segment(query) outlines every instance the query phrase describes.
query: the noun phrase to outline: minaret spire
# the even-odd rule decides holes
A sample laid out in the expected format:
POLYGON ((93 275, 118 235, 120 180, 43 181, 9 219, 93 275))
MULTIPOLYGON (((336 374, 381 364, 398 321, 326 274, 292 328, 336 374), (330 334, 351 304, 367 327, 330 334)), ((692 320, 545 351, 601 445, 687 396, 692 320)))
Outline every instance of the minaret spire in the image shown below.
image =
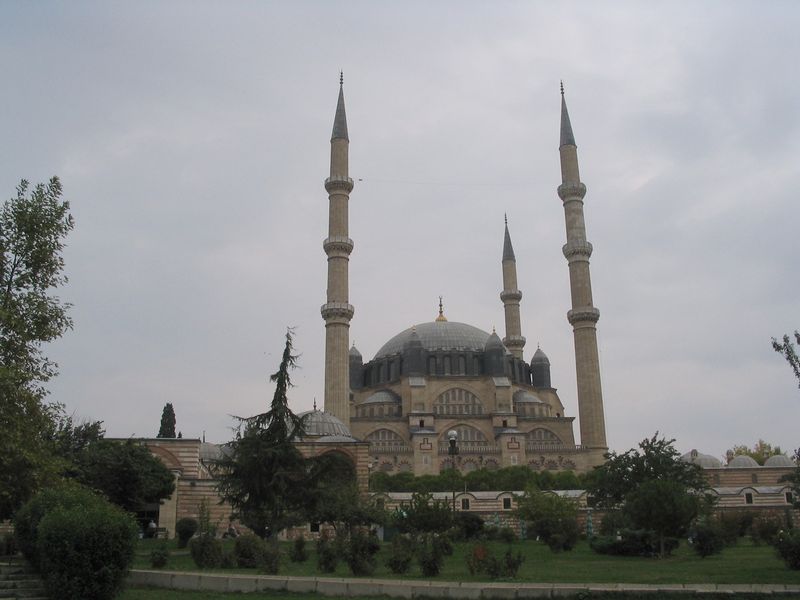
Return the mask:
POLYGON ((562 83, 562 102, 559 152, 561 165, 562 183, 558 188, 558 194, 563 202, 565 213, 567 242, 563 247, 563 253, 568 262, 569 268, 572 308, 566 315, 573 328, 575 351, 579 418, 580 422, 581 444, 585 447, 601 449, 607 448, 596 332, 596 324, 599 319, 599 310, 593 306, 589 261, 593 248, 586 238, 583 199, 587 189, 580 180, 576 146, 563 93, 562 83))
POLYGON ((349 146, 343 89, 343 75, 340 71, 340 87, 331 140, 330 176, 325 180, 325 187, 329 195, 329 233, 322 246, 328 258, 327 301, 320 309, 326 326, 324 411, 334 415, 349 427, 349 324, 355 310, 349 302, 349 256, 353 249, 353 241, 349 238, 348 217, 349 195, 353 188, 353 180, 348 176, 349 146))
POLYGON ((507 215, 504 215, 505 227, 502 261, 503 287, 500 297, 504 305, 506 334, 503 343, 516 358, 523 360, 523 350, 526 340, 521 334, 520 303, 523 294, 517 287, 517 279, 516 262, 508 227, 507 215))

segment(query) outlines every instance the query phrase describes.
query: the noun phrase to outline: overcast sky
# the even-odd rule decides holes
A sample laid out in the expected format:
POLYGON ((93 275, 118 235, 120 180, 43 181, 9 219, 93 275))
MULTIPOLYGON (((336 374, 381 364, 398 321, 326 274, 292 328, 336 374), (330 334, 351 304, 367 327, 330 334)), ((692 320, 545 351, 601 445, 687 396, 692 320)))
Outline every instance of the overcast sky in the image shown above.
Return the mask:
POLYGON ((412 324, 434 320, 440 294, 449 319, 504 333, 501 268, 503 213, 507 212, 517 260, 527 361, 540 343, 552 362, 552 378, 569 415, 577 416, 573 341, 565 313, 570 307, 563 213, 558 187, 559 80, 563 78, 584 181, 587 236, 595 247, 591 264, 609 445, 623 451, 657 430, 675 439, 682 453, 694 448, 721 457, 731 445, 765 439, 787 449, 799 446, 800 392, 787 364, 770 348, 770 338, 799 328, 798 193, 800 186, 800 40, 797 2, 404 2, 3 2, 0 6, 0 194, 10 198, 21 177, 37 183, 58 174, 76 221, 65 255, 69 284, 58 293, 73 305, 74 329, 45 351, 61 365, 50 396, 79 418, 103 420, 110 436, 155 436, 164 404, 172 401, 183 436, 228 441, 232 415, 261 413, 274 392, 267 376, 277 369, 286 326, 294 326, 301 363, 290 398, 297 412, 322 401, 326 272, 327 196, 324 188, 340 67, 344 70, 351 164, 350 234, 356 245, 350 261, 351 339, 369 360, 386 340, 412 324))

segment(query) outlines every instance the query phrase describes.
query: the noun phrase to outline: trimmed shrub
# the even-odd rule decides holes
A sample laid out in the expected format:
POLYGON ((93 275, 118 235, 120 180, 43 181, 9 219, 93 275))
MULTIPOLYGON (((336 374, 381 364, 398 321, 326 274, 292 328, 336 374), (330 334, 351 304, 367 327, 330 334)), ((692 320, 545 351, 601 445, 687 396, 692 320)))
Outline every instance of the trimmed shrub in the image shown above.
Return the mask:
POLYGON ((169 551, 166 544, 162 543, 151 551, 150 556, 150 563, 152 568, 162 568, 167 565, 169 557, 169 551))
POLYGON ((762 516, 753 520, 750 529, 750 535, 751 539, 755 545, 761 545, 762 543, 773 544, 777 538, 779 532, 784 528, 783 519, 777 516, 762 516))
POLYGON ((185 517, 178 520, 175 527, 175 531, 178 539, 178 548, 186 548, 190 539, 197 532, 199 524, 195 518, 185 517))
POLYGON ((741 516, 737 513, 733 513, 725 512, 718 515, 715 520, 719 528, 720 535, 722 536, 723 541, 726 546, 733 546, 737 544, 739 537, 743 536, 741 525, 741 516))
POLYGON ((506 578, 515 578, 521 565, 524 561, 524 557, 519 551, 515 557, 510 549, 505 552, 502 558, 499 559, 493 556, 489 556, 486 565, 486 572, 491 579, 506 578))
POLYGON ((278 547, 269 544, 265 544, 263 552, 261 556, 259 566, 262 572, 273 575, 277 574, 279 570, 281 554, 278 547))
POLYGON ((721 526, 718 522, 713 521, 709 522, 702 522, 695 525, 692 537, 692 546, 694 550, 701 558, 722 552, 725 545, 725 535, 721 526))
MULTIPOLYGON (((646 530, 624 530, 620 532, 621 539, 617 540, 616 536, 597 536, 590 541, 590 546, 596 553, 623 556, 637 556, 654 557, 659 556, 660 552, 659 538, 654 532, 646 530)), ((669 537, 664 539, 665 555, 669 554, 679 546, 679 539, 669 537)))
POLYGON ((485 573, 487 569, 487 565, 490 558, 490 554, 486 544, 480 543, 472 547, 466 558, 467 567, 471 575, 485 573))
POLYGON ((67 508, 89 506, 94 505, 104 500, 89 489, 73 482, 66 482, 61 485, 43 490, 18 510, 14 516, 15 534, 20 551, 37 571, 41 571, 37 542, 39 524, 46 514, 58 508, 67 508))
POLYGON ((422 574, 424 577, 435 577, 440 573, 444 558, 442 554, 437 552, 432 541, 428 536, 421 541, 419 546, 417 555, 422 574))
POLYGON ((454 551, 453 545, 448 536, 444 534, 434 534, 432 537, 433 551, 442 556, 452 556, 454 551))
POLYGON ((408 535, 401 534, 395 536, 392 540, 391 544, 390 555, 386 562, 386 566, 395 574, 406 574, 410 568, 414 555, 414 540, 408 535))
POLYGON ((482 518, 476 514, 468 512, 457 512, 454 517, 454 531, 456 532, 455 539, 464 541, 477 539, 482 533, 484 526, 484 522, 482 518))
POLYGON ((201 535, 191 539, 189 544, 190 554, 193 560, 198 567, 202 569, 219 567, 222 563, 223 553, 223 549, 221 541, 210 535, 201 535))
POLYGON ((513 529, 509 527, 504 527, 499 529, 498 534, 498 538, 499 540, 508 544, 512 544, 517 540, 517 536, 513 529))
POLYGON ((602 536, 614 536, 620 531, 633 528, 629 517, 619 510, 610 510, 603 515, 598 533, 602 536))
POLYGON ((327 533, 321 534, 316 543, 317 557, 317 564, 318 570, 324 573, 333 573, 337 569, 339 558, 339 554, 336 548, 336 544, 330 539, 327 533))
POLYGON ((232 550, 228 550, 223 548, 222 558, 219 567, 226 569, 232 569, 237 567, 236 558, 232 550))
POLYGON ((93 501, 87 505, 57 508, 47 513, 38 524, 37 543, 37 553, 48 596, 62 600, 112 600, 120 591, 129 566, 133 559, 138 531, 138 526, 130 515, 95 495, 93 501))
POLYGON ((261 563, 266 547, 264 540, 252 534, 246 534, 236 538, 234 544, 233 553, 236 565, 241 568, 257 568, 261 563))
POLYGON ((792 530, 779 532, 774 542, 774 546, 778 554, 784 561, 787 567, 794 570, 800 570, 800 529, 792 529, 792 530))
POLYGON ((289 554, 289 557, 292 562, 302 563, 306 562, 309 556, 304 536, 301 535, 295 539, 289 554))
POLYGON ((369 575, 373 573, 376 565, 376 555, 380 548, 380 544, 374 534, 360 530, 355 530, 351 534, 349 539, 345 546, 344 553, 344 559, 350 569, 352 574, 357 576, 364 575, 369 575))

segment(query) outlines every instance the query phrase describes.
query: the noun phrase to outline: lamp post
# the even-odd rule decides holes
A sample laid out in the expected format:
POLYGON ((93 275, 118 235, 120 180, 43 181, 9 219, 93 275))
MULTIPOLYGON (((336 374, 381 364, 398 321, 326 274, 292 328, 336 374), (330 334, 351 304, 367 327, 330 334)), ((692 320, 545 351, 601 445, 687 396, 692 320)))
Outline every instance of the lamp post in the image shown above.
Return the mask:
MULTIPOLYGON (((451 464, 451 468, 453 471, 453 475, 455 475, 455 468, 456 455, 458 455, 458 448, 457 443, 458 433, 454 430, 450 430, 448 433, 448 439, 449 443, 448 454, 450 456, 451 464)), ((453 503, 453 512, 456 513, 455 488, 455 484, 453 481, 453 489, 452 493, 453 503)))

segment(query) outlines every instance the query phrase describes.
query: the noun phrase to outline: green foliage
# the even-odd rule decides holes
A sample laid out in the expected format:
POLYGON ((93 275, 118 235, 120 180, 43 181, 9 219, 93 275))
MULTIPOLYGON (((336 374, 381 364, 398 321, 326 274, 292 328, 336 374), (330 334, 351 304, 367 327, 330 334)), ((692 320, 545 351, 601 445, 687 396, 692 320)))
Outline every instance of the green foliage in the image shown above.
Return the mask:
MULTIPOLYGON (((791 367, 798 382, 798 387, 800 387, 800 359, 792 342, 789 335, 783 335, 782 342, 778 342, 774 337, 771 341, 773 349, 784 357, 791 367)), ((798 345, 800 345, 800 333, 796 330, 793 334, 798 345)))
POLYGON ((333 573, 337 569, 339 558, 339 553, 334 542, 326 533, 322 533, 319 537, 316 543, 317 561, 317 566, 319 571, 325 573, 333 573))
POLYGON ((216 538, 212 535, 204 534, 200 534, 191 539, 189 543, 190 554, 197 567, 203 569, 220 567, 223 559, 223 547, 221 541, 216 538))
POLYGON ((448 502, 440 500, 434 500, 430 493, 413 493, 409 507, 392 514, 393 525, 402 533, 441 533, 451 528, 453 524, 453 512, 448 502))
POLYGON ((241 568, 255 568, 263 562, 263 557, 266 549, 266 545, 263 539, 251 534, 247 534, 237 537, 234 543, 233 555, 237 566, 241 568))
POLYGON ((480 537, 484 527, 484 520, 477 514, 465 511, 459 511, 454 516, 454 525, 453 529, 456 539, 463 541, 476 539, 480 537))
POLYGON ((652 530, 622 530, 619 536, 596 536, 590 542, 591 549, 600 554, 623 556, 633 556, 654 557, 662 555, 667 556, 679 546, 678 538, 666 538, 660 539, 652 530))
POLYGON ((433 577, 438 576, 444 561, 444 557, 434 543, 432 535, 425 535, 418 539, 417 557, 423 577, 433 577))
POLYGON ((562 498, 553 493, 546 493, 528 489, 519 501, 517 511, 518 517, 529 523, 529 531, 547 544, 552 551, 572 550, 579 536, 579 529, 577 519, 577 508, 574 502, 568 498, 562 498))
POLYGON ((301 535, 295 539, 289 554, 290 560, 297 563, 303 563, 307 561, 309 556, 309 553, 306 546, 306 539, 301 535))
POLYGON ((519 552, 514 556, 509 548, 500 559, 490 554, 486 564, 486 572, 491 579, 500 579, 498 578, 512 579, 516 577, 520 567, 524 561, 525 557, 519 552))
POLYGON ((725 533, 722 527, 718 521, 710 520, 704 520, 697 523, 694 527, 691 538, 693 550, 702 558, 715 554, 721 553, 725 546, 725 533))
POLYGON ((395 574, 404 574, 408 572, 414 557, 415 545, 415 541, 410 535, 404 534, 400 534, 393 537, 391 544, 389 557, 386 562, 387 567, 395 574))
POLYGON ((198 529, 198 522, 196 519, 189 517, 184 517, 177 521, 175 529, 178 540, 178 548, 186 548, 189 541, 198 529))
POLYGON ((508 544, 511 544, 517 541, 517 536, 513 529, 509 527, 501 527, 498 532, 498 538, 499 540, 508 544))
POLYGON ((784 561, 788 568, 794 570, 800 570, 800 529, 796 528, 788 531, 781 531, 776 537, 773 544, 778 554, 784 561))
POLYGON ((621 510, 609 510, 603 515, 599 530, 599 535, 612 536, 624 529, 631 529, 633 526, 629 517, 621 510))
POLYGON ((466 557, 467 567, 471 575, 481 574, 486 572, 488 562, 490 555, 488 547, 483 543, 478 543, 472 547, 466 557))
POLYGON ((82 600, 89 598, 100 600, 112 599, 119 593, 128 569, 133 559, 138 527, 130 515, 101 498, 95 497, 92 502, 78 506, 60 506, 47 513, 38 525, 37 552, 46 590, 50 596, 65 600, 82 600))
POLYGON ((775 515, 763 515, 754 519, 750 527, 750 536, 753 543, 757 545, 764 543, 772 545, 780 532, 785 526, 782 518, 775 515))
POLYGON ((452 556, 454 551, 453 544, 447 534, 432 534, 432 543, 434 552, 442 556, 452 556))
POLYGON ((149 503, 157 503, 171 495, 174 490, 174 477, 167 467, 144 446, 129 439, 123 442, 102 439, 91 444, 77 458, 78 481, 105 494, 111 502, 131 512, 136 512, 149 503))
POLYGON ((286 334, 286 341, 279 370, 269 378, 277 385, 268 411, 249 418, 240 418, 235 437, 215 469, 218 491, 223 499, 231 505, 239 519, 260 538, 270 536, 276 544, 278 532, 299 521, 312 483, 307 480, 307 463, 293 442, 303 431, 302 420, 288 408, 287 391, 291 385, 289 371, 296 367, 297 357, 293 352, 291 328, 286 334))
POLYGON ((351 532, 348 540, 345 545, 343 557, 353 575, 370 575, 374 572, 376 564, 376 555, 380 548, 380 544, 376 536, 371 532, 367 532, 362 529, 358 529, 351 532))
POLYGON ((260 568, 263 573, 272 575, 276 575, 279 571, 281 559, 281 554, 279 549, 277 546, 265 545, 264 551, 261 557, 260 568))
POLYGON ((150 563, 152 568, 162 568, 167 565, 169 558, 169 551, 166 544, 163 543, 152 550, 150 554, 150 563))
POLYGON ((794 508, 800 509, 800 448, 798 448, 793 455, 797 468, 792 472, 781 477, 780 481, 789 483, 791 487, 793 496, 793 502, 794 508))
POLYGON ((18 551, 18 546, 16 542, 16 539, 14 534, 10 532, 6 532, 3 536, 2 540, 0 543, 0 556, 11 556, 15 555, 18 551))
POLYGON ((784 454, 779 446, 773 446, 760 438, 751 449, 745 444, 734 445, 734 447, 726 452, 726 455, 731 455, 736 456, 740 455, 749 456, 755 460, 760 465, 764 465, 767 459, 772 456, 784 454))
POLYGON ((161 419, 159 431, 156 437, 161 438, 175 438, 176 436, 175 430, 176 422, 176 418, 173 406, 171 403, 166 403, 163 409, 161 419))

